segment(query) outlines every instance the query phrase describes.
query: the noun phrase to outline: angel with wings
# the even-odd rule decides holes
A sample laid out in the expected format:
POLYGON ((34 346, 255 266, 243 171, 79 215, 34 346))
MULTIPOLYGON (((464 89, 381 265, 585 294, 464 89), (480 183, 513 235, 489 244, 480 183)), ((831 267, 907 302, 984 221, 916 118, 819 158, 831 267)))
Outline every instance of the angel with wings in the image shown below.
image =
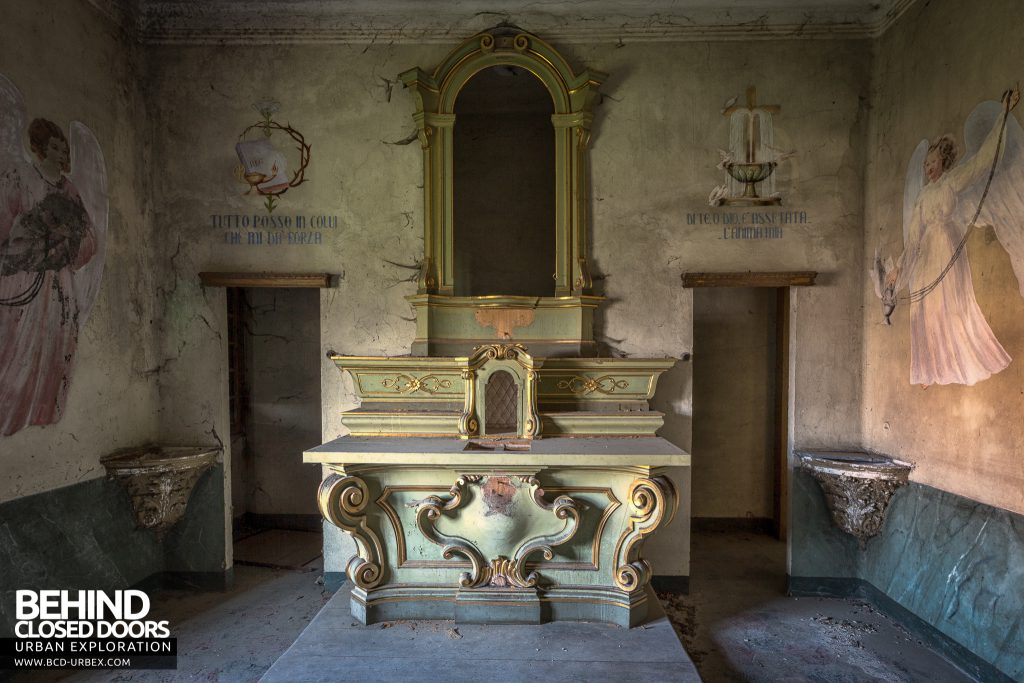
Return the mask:
POLYGON ((883 262, 876 252, 872 273, 876 293, 881 299, 886 324, 899 301, 909 302, 911 334, 911 384, 974 384, 1004 370, 1012 360, 991 329, 977 302, 965 246, 971 229, 978 223, 992 225, 998 239, 1009 255, 1023 297, 1024 293, 1024 132, 1011 112, 1020 100, 1018 89, 1006 90, 1000 102, 989 101, 979 104, 966 120, 964 141, 967 151, 960 160, 955 139, 947 134, 932 143, 923 139, 913 154, 905 183, 904 204, 904 251, 894 263, 891 258, 883 262))
POLYGON ((95 301, 103 269, 108 206, 105 161, 93 131, 80 122, 71 122, 68 136, 53 122, 40 117, 29 122, 21 92, 0 74, 0 435, 10 435, 28 426, 54 424, 63 416, 72 375, 78 337, 95 301))

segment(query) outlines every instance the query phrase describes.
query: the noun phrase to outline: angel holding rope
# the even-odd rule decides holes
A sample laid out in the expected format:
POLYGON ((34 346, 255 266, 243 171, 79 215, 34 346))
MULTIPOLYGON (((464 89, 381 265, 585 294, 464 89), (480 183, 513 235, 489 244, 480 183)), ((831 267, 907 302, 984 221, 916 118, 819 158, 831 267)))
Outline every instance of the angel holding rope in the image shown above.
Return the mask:
POLYGON ((964 248, 971 230, 980 220, 993 226, 998 240, 1007 251, 1024 297, 1024 132, 1011 112, 1021 99, 1018 88, 1005 91, 1000 102, 982 102, 972 111, 964 127, 967 152, 959 162, 956 141, 948 134, 932 143, 923 139, 913 154, 905 183, 904 204, 904 251, 895 262, 890 258, 883 263, 877 252, 871 272, 876 294, 881 298, 886 325, 898 302, 909 302, 911 334, 911 384, 974 384, 1006 368, 1011 359, 990 328, 976 300, 970 267, 964 248))
POLYGON ((67 137, 58 125, 41 117, 28 123, 22 95, 9 80, 0 75, 0 435, 10 435, 30 425, 48 425, 60 420, 65 408, 80 328, 84 325, 97 294, 103 267, 107 213, 106 172, 102 153, 93 133, 80 122, 72 122, 67 137))

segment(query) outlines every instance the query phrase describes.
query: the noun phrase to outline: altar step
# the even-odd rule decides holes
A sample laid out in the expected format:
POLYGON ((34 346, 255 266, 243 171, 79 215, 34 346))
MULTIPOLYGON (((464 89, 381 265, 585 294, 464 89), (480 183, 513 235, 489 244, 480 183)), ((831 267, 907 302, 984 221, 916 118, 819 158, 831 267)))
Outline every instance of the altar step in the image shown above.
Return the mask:
POLYGON ((643 625, 629 629, 602 623, 554 622, 538 625, 500 625, 458 624, 453 621, 425 621, 401 620, 362 626, 350 615, 349 586, 342 587, 262 678, 261 683, 404 681, 444 680, 448 682, 498 680, 504 683, 523 681, 584 681, 588 683, 610 681, 700 682, 700 677, 657 600, 652 600, 651 615, 643 625))

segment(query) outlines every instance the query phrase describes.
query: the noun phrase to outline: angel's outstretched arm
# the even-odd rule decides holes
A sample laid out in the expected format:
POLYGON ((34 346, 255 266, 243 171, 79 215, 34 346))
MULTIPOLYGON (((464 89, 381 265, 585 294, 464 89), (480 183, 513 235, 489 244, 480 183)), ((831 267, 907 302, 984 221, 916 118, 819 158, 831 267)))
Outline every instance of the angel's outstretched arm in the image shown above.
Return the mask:
POLYGON ((969 158, 944 174, 946 181, 958 192, 974 184, 987 175, 991 169, 996 156, 1002 153, 1005 143, 1005 137, 1001 136, 1005 119, 1019 101, 1020 93, 1018 89, 1014 88, 1005 92, 1002 99, 1003 107, 1003 113, 994 120, 992 128, 986 136, 984 141, 975 153, 969 158))

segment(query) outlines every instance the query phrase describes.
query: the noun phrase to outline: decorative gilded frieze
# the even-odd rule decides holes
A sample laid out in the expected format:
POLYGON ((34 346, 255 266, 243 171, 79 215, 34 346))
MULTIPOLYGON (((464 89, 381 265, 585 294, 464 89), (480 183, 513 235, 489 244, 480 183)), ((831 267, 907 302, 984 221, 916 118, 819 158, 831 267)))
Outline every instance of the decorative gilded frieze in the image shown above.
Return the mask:
POLYGON ((668 477, 659 476, 651 478, 643 478, 635 480, 630 485, 627 498, 632 509, 629 519, 629 528, 624 531, 618 540, 614 553, 615 561, 614 580, 619 589, 629 592, 639 590, 650 581, 651 572, 649 563, 640 557, 640 553, 644 537, 655 531, 662 523, 668 524, 674 517, 678 504, 678 496, 674 485, 668 477))
POLYGON ((610 375, 606 375, 595 378, 575 375, 567 379, 559 380, 556 388, 566 390, 577 395, 585 395, 595 392, 608 395, 614 394, 618 390, 628 389, 629 384, 628 380, 618 379, 610 375))
POLYGON ((380 584, 384 577, 384 551, 379 536, 368 526, 366 514, 370 498, 367 485, 362 479, 352 476, 344 476, 334 473, 323 480, 318 492, 318 504, 322 516, 350 535, 356 543, 358 553, 349 562, 346 568, 347 577, 357 588, 370 589, 380 584))
POLYGON ((420 391, 429 394, 435 394, 444 389, 450 389, 452 385, 452 380, 440 378, 435 375, 427 375, 419 378, 405 374, 400 374, 395 377, 383 379, 381 383, 384 388, 392 389, 397 393, 404 394, 420 391))
POLYGON ((539 551, 547 561, 554 557, 552 548, 570 541, 578 530, 580 505, 568 495, 558 496, 554 501, 548 502, 538 480, 531 476, 516 476, 519 486, 508 476, 462 475, 455 481, 446 497, 434 495, 406 504, 416 509, 416 526, 425 539, 442 548, 442 558, 451 559, 456 555, 464 557, 471 563, 471 570, 460 575, 459 584, 462 588, 505 587, 527 589, 537 587, 539 576, 535 570, 525 574, 528 557, 539 551), (487 510, 483 519, 451 514, 450 518, 460 527, 472 530, 479 534, 489 534, 486 516, 495 515, 511 516, 524 497, 541 510, 551 513, 556 519, 565 521, 561 528, 553 533, 534 536, 518 542, 514 539, 507 539, 509 552, 487 560, 478 546, 480 539, 474 541, 458 535, 443 533, 437 529, 436 522, 446 513, 456 513, 468 498, 466 488, 470 486, 475 486, 486 503, 487 510), (520 495, 523 490, 522 484, 530 488, 528 496, 520 495))

